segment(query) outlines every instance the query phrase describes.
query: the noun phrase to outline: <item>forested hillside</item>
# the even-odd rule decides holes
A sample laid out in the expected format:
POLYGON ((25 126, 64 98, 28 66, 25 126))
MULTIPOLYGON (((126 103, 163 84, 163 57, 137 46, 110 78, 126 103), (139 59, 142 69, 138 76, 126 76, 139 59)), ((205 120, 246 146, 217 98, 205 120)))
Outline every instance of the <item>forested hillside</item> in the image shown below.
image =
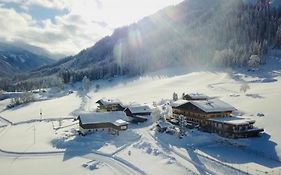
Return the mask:
POLYGON ((81 81, 85 75, 92 80, 112 77, 122 75, 137 75, 149 71, 167 67, 178 66, 186 66, 187 68, 196 66, 221 67, 234 67, 247 66, 254 63, 254 65, 267 63, 264 56, 270 48, 281 48, 281 7, 277 5, 274 6, 266 1, 258 1, 254 3, 250 3, 240 0, 187 0, 176 6, 172 6, 164 9, 151 16, 145 18, 136 23, 115 30, 112 35, 104 38, 99 41, 92 47, 85 49, 75 56, 69 57, 53 65, 46 66, 33 72, 32 77, 39 77, 49 75, 57 75, 62 78, 65 83, 72 81, 81 81))
POLYGON ((49 64, 56 62, 55 61, 47 57, 40 55, 38 55, 24 49, 14 46, 14 45, 2 43, 0 41, 0 81, 1 79, 2 78, 13 77, 14 75, 26 73, 41 66, 49 64))

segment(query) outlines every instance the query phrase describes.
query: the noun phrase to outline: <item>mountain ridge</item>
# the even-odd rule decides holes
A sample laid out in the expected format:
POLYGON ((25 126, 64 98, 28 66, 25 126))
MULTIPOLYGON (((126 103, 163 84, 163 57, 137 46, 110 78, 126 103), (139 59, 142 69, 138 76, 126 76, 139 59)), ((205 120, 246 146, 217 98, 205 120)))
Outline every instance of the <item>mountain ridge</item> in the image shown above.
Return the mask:
POLYGON ((106 79, 113 77, 125 75, 133 76, 160 69, 167 67, 184 66, 188 69, 195 67, 225 67, 229 68, 236 67, 248 67, 250 58, 256 58, 257 64, 265 64, 268 49, 275 48, 281 48, 281 25, 277 22, 281 20, 281 10, 280 6, 276 7, 266 6, 257 6, 256 4, 246 3, 242 0, 186 0, 177 5, 167 7, 133 24, 115 29, 112 35, 104 37, 93 45, 93 46, 83 50, 76 55, 67 57, 55 63, 39 68, 31 72, 31 78, 38 78, 52 75, 57 76, 62 79, 64 83, 81 81, 85 75, 91 80, 106 79))
POLYGON ((0 78, 5 78, 9 77, 10 78, 15 75, 22 73, 27 73, 32 70, 44 65, 53 63, 55 61, 47 57, 38 55, 28 51, 22 48, 9 44, 4 43, 0 43, 0 66, 1 74, 0 78))

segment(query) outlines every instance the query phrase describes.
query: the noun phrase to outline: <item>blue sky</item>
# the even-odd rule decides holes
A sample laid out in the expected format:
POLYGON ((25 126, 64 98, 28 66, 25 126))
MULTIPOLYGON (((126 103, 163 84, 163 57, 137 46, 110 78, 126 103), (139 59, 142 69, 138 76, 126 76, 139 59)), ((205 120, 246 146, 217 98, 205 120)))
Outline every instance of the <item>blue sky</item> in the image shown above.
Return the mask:
POLYGON ((67 55, 75 54, 83 49, 91 46, 97 41, 106 35, 110 35, 115 28, 135 22, 146 16, 150 15, 163 8, 170 5, 175 5, 183 0, 0 0, 0 37, 1 41, 14 42, 22 42, 42 48, 54 54, 67 55))
POLYGON ((26 9, 22 7, 16 3, 13 2, 3 3, 3 7, 9 9, 14 9, 16 12, 21 13, 25 13, 25 12, 31 15, 33 19, 38 20, 42 20, 51 19, 53 23, 54 22, 55 16, 60 16, 65 15, 69 12, 67 11, 69 10, 65 9, 47 8, 43 6, 35 5, 31 6, 27 9, 26 9))

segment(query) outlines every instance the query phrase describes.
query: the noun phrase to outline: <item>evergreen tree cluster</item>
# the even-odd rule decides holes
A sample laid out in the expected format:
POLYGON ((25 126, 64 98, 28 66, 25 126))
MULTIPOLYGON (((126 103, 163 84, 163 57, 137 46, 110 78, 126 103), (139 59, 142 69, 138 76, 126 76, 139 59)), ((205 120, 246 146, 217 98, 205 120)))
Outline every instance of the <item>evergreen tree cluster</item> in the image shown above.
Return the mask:
MULTIPOLYGON (((94 46, 84 50, 74 56, 68 57, 52 65, 48 65, 31 73, 33 78, 15 84, 16 89, 28 89, 36 87, 57 86, 63 83, 82 81, 83 77, 87 76, 89 80, 105 79, 122 75, 130 75, 128 76, 140 75, 148 71, 153 71, 163 68, 177 66, 184 66, 192 68, 196 66, 238 67, 245 66, 256 67, 260 64, 266 64, 265 56, 269 49, 281 48, 281 7, 273 6, 269 5, 263 6, 251 3, 245 3, 247 0, 192 0, 188 1, 184 1, 179 5, 166 8, 131 25, 116 29, 111 36, 106 37, 97 42, 94 46), (46 78, 39 78, 42 76, 46 78)), ((0 88, 7 89, 6 85, 11 83, 3 79, 0 88)))

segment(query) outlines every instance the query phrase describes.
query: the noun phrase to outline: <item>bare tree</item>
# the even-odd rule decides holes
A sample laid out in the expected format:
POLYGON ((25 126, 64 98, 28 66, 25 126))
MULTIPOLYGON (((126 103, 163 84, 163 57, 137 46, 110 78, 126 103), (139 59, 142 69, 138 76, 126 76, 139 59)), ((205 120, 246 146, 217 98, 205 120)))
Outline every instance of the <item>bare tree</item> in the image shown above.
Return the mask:
POLYGON ((246 93, 246 91, 250 89, 250 87, 247 82, 243 82, 240 88, 240 91, 246 93))
POLYGON ((91 83, 89 79, 88 80, 87 76, 84 76, 83 81, 82 79, 82 84, 85 91, 88 91, 90 89, 91 83))

